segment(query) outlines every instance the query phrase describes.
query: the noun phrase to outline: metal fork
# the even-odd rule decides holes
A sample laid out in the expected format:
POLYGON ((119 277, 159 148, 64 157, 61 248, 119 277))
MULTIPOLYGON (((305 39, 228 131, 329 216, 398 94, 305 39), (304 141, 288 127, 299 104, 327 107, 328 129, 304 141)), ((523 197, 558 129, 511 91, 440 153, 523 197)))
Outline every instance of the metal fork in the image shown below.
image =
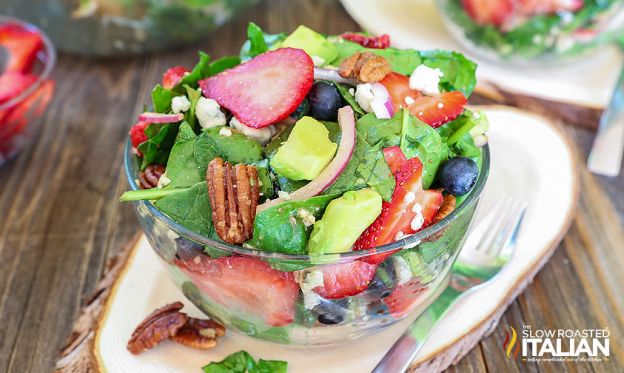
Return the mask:
POLYGON ((513 256, 517 237, 527 206, 526 201, 504 196, 495 206, 484 219, 479 222, 468 236, 452 269, 449 284, 436 301, 427 308, 410 326, 385 355, 373 370, 372 373, 395 373, 404 372, 409 366, 439 321, 446 313, 461 297, 485 285, 500 272, 513 256))

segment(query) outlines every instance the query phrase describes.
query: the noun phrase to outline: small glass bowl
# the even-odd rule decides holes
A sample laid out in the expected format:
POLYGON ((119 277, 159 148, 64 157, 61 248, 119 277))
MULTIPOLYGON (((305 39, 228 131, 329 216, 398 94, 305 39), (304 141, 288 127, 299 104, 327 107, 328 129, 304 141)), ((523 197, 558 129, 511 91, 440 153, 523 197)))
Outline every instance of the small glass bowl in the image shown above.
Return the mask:
POLYGON ((616 42, 624 36, 624 2, 616 1, 593 12, 587 12, 583 9, 576 12, 559 12, 551 14, 544 14, 523 18, 516 15, 504 31, 494 25, 481 25, 475 22, 463 7, 462 0, 435 0, 440 14, 451 35, 468 51, 478 57, 494 63, 502 63, 529 67, 534 66, 538 67, 558 65, 562 63, 572 63, 586 58, 599 47, 616 42))
POLYGON ((34 138, 40 128, 40 119, 43 115, 54 93, 54 81, 49 79, 56 60, 56 51, 48 37, 37 27, 12 17, 0 16, 0 25, 7 24, 18 24, 22 27, 36 31, 40 34, 43 41, 43 49, 37 54, 32 73, 38 76, 34 83, 18 95, 0 105, 0 165, 15 155, 34 138))
MULTIPOLYGON (((410 314, 422 312, 444 289, 451 267, 457 256, 473 217, 489 171, 489 148, 485 145, 480 174, 476 184, 460 206, 438 223, 404 239, 372 249, 312 257, 305 255, 289 255, 265 252, 228 244, 201 235, 178 224, 160 211, 149 201, 133 202, 139 221, 153 249, 162 260, 171 277, 187 298, 206 314, 234 330, 253 337, 284 344, 301 345, 322 345, 335 344, 373 334, 395 323, 410 314), (306 307, 304 296, 297 283, 306 279, 306 274, 330 266, 343 266, 347 269, 357 261, 365 262, 367 258, 380 253, 395 253, 379 265, 375 277, 367 289, 356 295, 335 299, 317 298, 318 304, 306 307), (259 280, 241 284, 238 278, 247 278, 250 266, 263 273, 259 280), (261 281, 271 277, 273 282, 261 281)), ((125 151, 125 170, 131 189, 138 190, 139 160, 132 152, 132 145, 128 142, 125 151)))

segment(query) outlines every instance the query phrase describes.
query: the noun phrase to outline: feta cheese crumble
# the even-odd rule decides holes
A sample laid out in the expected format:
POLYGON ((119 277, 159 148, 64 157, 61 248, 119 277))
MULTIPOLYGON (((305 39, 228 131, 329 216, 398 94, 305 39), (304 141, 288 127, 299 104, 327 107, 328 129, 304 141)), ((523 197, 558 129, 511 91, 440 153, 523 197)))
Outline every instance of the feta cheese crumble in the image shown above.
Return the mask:
POLYGON ((191 103, 186 96, 182 95, 183 96, 177 96, 173 97, 171 102, 171 106, 173 113, 177 114, 179 113, 183 113, 189 110, 191 106, 191 103))
POLYGON ((314 66, 319 67, 325 64, 326 61, 322 57, 314 55, 310 57, 311 58, 313 62, 314 66))
POLYGON ((386 89, 379 83, 372 84, 368 83, 356 85, 355 97, 356 101, 366 113, 375 112, 376 116, 381 119, 389 119, 390 116, 385 106, 386 101, 388 101, 389 97, 386 89))
POLYGON ((395 256, 393 259, 393 267, 395 271, 398 285, 403 285, 410 281, 412 277, 412 273, 409 264, 403 257, 399 256, 395 256))
POLYGON ((229 123, 230 127, 234 128, 244 135, 259 142, 264 145, 269 142, 275 133, 275 128, 273 125, 261 128, 253 128, 246 125, 242 123, 236 118, 232 117, 229 123))
POLYGON ((298 217, 302 220, 303 224, 307 227, 312 225, 315 223, 315 219, 314 215, 310 213, 311 212, 304 208, 298 208, 297 213, 298 217))
POLYGON ((416 213, 410 224, 411 229, 415 231, 419 230, 423 226, 424 222, 424 217, 422 213, 422 207, 419 203, 415 203, 412 208, 411 210, 416 213))
POLYGON ((279 190, 281 191, 277 191, 278 198, 284 200, 290 200, 290 194, 287 192, 283 191, 279 190))
POLYGON ((171 179, 166 176, 166 173, 163 173, 159 179, 157 184, 157 188, 161 189, 171 183, 171 179))
POLYGON ((408 106, 414 103, 415 102, 414 98, 413 98, 410 96, 406 96, 404 100, 406 105, 408 106))
POLYGON ((233 134, 232 133, 231 129, 227 128, 228 127, 224 127, 220 129, 219 134, 222 136, 229 137, 233 134))
POLYGON ((202 128, 210 128, 227 124, 226 123, 226 118, 224 113, 220 110, 220 106, 215 100, 206 98, 204 97, 200 97, 197 103, 196 109, 196 116, 202 128))
POLYGON ((302 291, 303 296, 304 300, 304 307, 307 309, 312 309, 317 305, 321 303, 321 298, 318 294, 313 291, 313 289, 320 286, 324 286, 324 282, 323 273, 317 270, 304 270, 295 272, 295 280, 299 285, 302 291))
POLYGON ((421 64, 414 70, 409 79, 409 88, 421 91, 426 94, 440 94, 439 87, 440 77, 444 76, 439 68, 433 69, 425 65, 421 64))

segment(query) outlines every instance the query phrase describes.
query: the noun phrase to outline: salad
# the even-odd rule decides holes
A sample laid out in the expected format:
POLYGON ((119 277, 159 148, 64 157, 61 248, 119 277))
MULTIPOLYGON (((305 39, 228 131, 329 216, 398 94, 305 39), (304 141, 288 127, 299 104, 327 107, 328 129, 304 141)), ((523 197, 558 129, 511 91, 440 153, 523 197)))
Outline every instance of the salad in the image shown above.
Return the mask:
POLYGON ((121 201, 149 201, 136 204, 144 228, 153 246, 169 266, 170 272, 186 296, 213 318, 246 334, 283 343, 321 343, 360 336, 368 330, 376 330, 404 317, 425 299, 425 293, 443 278, 453 261, 473 215, 477 197, 487 174, 487 120, 484 114, 465 107, 475 84, 475 64, 457 52, 404 50, 393 48, 387 35, 377 37, 355 32, 327 37, 301 25, 290 34, 267 34, 251 22, 239 56, 226 56, 213 61, 202 51, 197 65, 190 70, 180 66, 169 68, 152 92, 152 111, 142 113, 130 132, 131 158, 127 168, 134 189, 123 194, 121 201), (186 232, 161 224, 161 215, 185 228, 186 232), (429 228, 429 233, 416 240, 412 235, 429 228), (321 328, 345 326, 325 334, 321 328))
POLYGON ((465 41, 472 47, 481 48, 489 55, 498 56, 505 60, 514 59, 524 60, 537 59, 541 61, 556 60, 578 56, 584 52, 601 45, 617 41, 624 36, 624 24, 622 18, 622 2, 617 0, 550 0, 546 1, 532 0, 439 0, 438 5, 451 30, 460 40, 465 41))

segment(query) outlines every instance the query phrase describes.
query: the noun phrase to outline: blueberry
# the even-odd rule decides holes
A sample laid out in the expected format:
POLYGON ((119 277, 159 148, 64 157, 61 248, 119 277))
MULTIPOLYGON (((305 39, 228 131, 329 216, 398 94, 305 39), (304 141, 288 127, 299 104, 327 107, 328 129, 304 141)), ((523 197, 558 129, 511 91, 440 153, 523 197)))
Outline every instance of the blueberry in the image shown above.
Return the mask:
POLYGON ((333 121, 337 120, 337 111, 342 105, 342 98, 336 87, 331 83, 323 81, 316 81, 308 94, 308 98, 310 102, 310 112, 313 117, 320 120, 333 121))
POLYGON ((290 116, 298 120, 299 119, 308 114, 308 113, 310 109, 310 103, 307 97, 302 102, 297 108, 290 116))
POLYGON ((338 314, 322 314, 318 315, 318 321, 323 324, 328 325, 333 325, 341 323, 343 320, 343 316, 338 314))
POLYGON ((347 300, 340 300, 332 301, 323 299, 320 304, 315 306, 312 311, 317 317, 318 322, 322 324, 329 325, 334 325, 343 322, 346 308, 347 306, 347 300))
POLYGON ((448 160, 448 162, 442 166, 439 175, 439 184, 448 192, 454 195, 459 196, 464 195, 469 192, 474 185, 477 179, 479 171, 477 164, 472 159, 463 157, 456 157, 448 160))

